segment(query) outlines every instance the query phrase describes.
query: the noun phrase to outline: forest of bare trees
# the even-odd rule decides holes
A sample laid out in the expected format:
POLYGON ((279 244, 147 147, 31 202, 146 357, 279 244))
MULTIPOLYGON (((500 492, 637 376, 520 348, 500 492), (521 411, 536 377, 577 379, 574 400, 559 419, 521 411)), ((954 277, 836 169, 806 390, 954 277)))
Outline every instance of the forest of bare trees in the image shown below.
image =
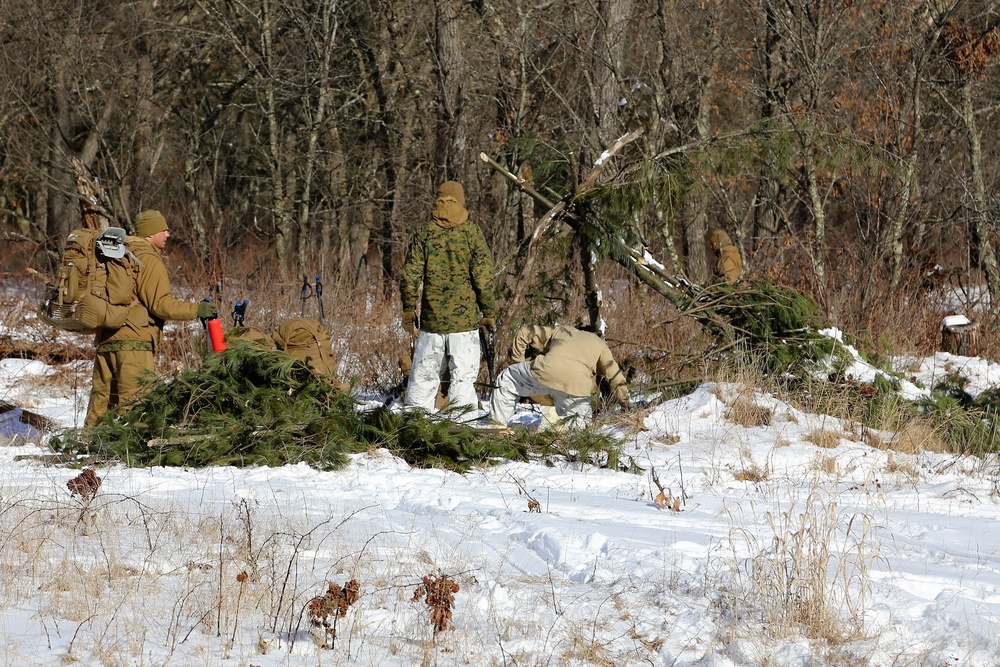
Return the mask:
POLYGON ((1000 3, 987 0, 434 0, 138 0, 123 2, 0 0, 0 225, 3 271, 47 270, 68 230, 80 223, 71 158, 80 160, 107 189, 114 213, 124 225, 142 208, 159 208, 211 277, 226 275, 240 257, 248 279, 276 269, 289 280, 306 273, 373 285, 394 281, 410 234, 429 213, 437 184, 448 178, 464 182, 469 207, 499 259, 513 254, 544 210, 477 157, 483 151, 554 201, 567 196, 606 147, 630 129, 642 134, 622 150, 589 204, 595 216, 641 242, 693 280, 705 280, 710 262, 703 238, 714 226, 726 229, 743 251, 748 274, 810 291, 834 318, 847 285, 858 310, 881 305, 895 287, 916 282, 936 263, 944 274, 981 277, 992 295, 1000 294, 997 223, 1000 3))

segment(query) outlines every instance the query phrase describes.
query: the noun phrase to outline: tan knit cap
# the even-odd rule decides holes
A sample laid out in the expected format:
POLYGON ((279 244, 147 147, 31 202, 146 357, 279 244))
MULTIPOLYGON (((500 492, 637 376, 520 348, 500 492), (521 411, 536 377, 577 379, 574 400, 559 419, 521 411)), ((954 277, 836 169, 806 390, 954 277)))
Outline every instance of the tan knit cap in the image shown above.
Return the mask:
POLYGON ((145 238, 151 236, 168 229, 166 221, 163 215, 158 210, 145 210, 138 214, 135 221, 135 228, 136 236, 145 238))

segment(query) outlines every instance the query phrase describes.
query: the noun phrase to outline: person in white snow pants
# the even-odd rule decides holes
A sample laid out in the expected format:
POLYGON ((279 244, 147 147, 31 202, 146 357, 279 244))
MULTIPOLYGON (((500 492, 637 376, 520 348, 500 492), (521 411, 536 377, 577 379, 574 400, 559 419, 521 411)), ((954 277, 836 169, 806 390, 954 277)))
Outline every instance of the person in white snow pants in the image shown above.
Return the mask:
POLYGON ((431 413, 435 411, 435 400, 444 369, 450 369, 450 386, 448 392, 448 408, 470 412, 472 417, 478 416, 478 399, 474 384, 480 368, 479 329, 491 331, 495 326, 495 297, 492 284, 494 269, 492 257, 481 229, 469 219, 469 212, 465 209, 464 190, 460 183, 449 181, 440 186, 431 219, 419 228, 410 243, 401 276, 402 326, 414 339, 413 357, 403 408, 419 408, 431 413))

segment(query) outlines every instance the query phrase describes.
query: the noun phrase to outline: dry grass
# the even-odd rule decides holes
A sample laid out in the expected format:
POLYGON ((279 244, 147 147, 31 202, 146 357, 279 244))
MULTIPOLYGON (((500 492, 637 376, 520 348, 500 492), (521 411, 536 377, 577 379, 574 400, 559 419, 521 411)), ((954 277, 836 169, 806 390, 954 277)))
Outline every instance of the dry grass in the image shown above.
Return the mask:
POLYGON ((892 449, 903 454, 914 454, 926 451, 927 452, 941 453, 950 451, 949 444, 940 436, 940 429, 928 420, 918 418, 904 423, 889 444, 892 449))
POLYGON ((837 461, 835 457, 831 456, 817 456, 813 462, 813 469, 831 475, 836 474, 837 470, 837 461))
MULTIPOLYGON (((745 567, 737 568, 735 587, 723 601, 733 618, 745 624, 747 629, 762 628, 774 639, 803 633, 808 638, 821 640, 831 646, 841 646, 865 637, 865 616, 871 602, 870 567, 878 557, 878 542, 873 533, 873 521, 868 511, 856 510, 843 517, 836 502, 815 483, 805 500, 792 499, 788 509, 766 513, 770 532, 735 530, 732 537, 735 550, 737 544, 746 545, 753 554, 745 567)), ((741 554, 733 554, 741 563, 746 561, 741 554)))
POLYGON ((804 435, 803 439, 825 449, 832 449, 839 446, 841 439, 846 438, 842 432, 830 429, 823 428, 812 430, 804 435))
POLYGON ((764 407, 759 405, 750 398, 739 396, 729 409, 726 415, 727 420, 734 423, 747 428, 766 426, 772 425, 773 417, 773 411, 769 408, 764 407))
MULTIPOLYGON (((608 421, 612 423, 623 430, 625 435, 632 436, 649 430, 644 424, 645 419, 655 408, 638 408, 618 414, 611 414, 607 415, 608 421)), ((595 424, 600 424, 605 421, 600 414, 595 420, 595 424)))
POLYGON ((902 475, 912 482, 920 479, 921 475, 919 470, 911 462, 901 460, 898 458, 890 455, 887 460, 885 469, 886 473, 902 475))
POLYGON ((734 476, 737 481, 756 483, 762 482, 768 479, 769 475, 767 468, 752 462, 740 470, 734 473, 734 476))

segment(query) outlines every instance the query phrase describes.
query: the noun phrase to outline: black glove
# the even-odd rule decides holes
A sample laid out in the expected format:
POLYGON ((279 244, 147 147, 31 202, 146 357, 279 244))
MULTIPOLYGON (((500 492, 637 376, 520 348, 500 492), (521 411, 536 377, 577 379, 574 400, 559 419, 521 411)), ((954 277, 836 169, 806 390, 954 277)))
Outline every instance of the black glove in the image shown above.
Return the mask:
POLYGON ((212 301, 204 300, 198 303, 197 313, 197 317, 201 319, 208 319, 217 315, 217 310, 216 306, 212 301))

